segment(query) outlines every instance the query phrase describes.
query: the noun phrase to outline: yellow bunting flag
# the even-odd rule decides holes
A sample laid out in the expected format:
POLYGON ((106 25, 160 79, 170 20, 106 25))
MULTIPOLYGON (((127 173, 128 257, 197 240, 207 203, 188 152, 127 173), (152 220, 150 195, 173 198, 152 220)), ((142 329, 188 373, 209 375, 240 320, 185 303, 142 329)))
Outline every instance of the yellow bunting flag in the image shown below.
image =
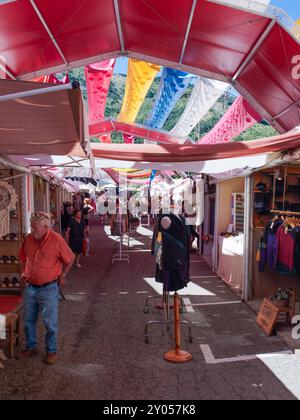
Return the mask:
POLYGON ((127 123, 134 123, 141 107, 149 90, 154 79, 160 70, 160 66, 145 62, 133 59, 129 59, 127 79, 126 83, 125 94, 121 111, 118 120, 127 123))
POLYGON ((296 21, 296 25, 292 30, 293 35, 300 40, 300 18, 296 21))

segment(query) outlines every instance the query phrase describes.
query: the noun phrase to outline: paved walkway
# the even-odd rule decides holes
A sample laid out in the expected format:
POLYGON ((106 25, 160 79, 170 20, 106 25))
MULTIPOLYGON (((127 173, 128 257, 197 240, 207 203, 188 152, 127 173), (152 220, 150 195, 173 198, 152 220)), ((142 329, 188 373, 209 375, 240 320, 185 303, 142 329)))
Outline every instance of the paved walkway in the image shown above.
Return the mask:
POLYGON ((60 320, 60 359, 57 365, 48 368, 43 362, 43 331, 40 327, 40 356, 31 360, 10 360, 5 363, 5 369, 0 370, 0 399, 155 399, 188 400, 246 399, 257 400, 272 399, 293 400, 300 388, 298 376, 285 378, 288 365, 300 363, 300 359, 294 360, 295 356, 284 355, 256 358, 257 354, 280 352, 287 350, 277 337, 267 338, 256 325, 253 312, 236 297, 210 270, 206 263, 197 256, 193 256, 191 267, 192 282, 185 294, 186 313, 181 316, 193 325, 193 342, 189 343, 184 331, 182 347, 193 354, 193 361, 184 365, 174 365, 163 361, 163 353, 173 348, 173 333, 157 326, 150 327, 149 344, 145 344, 144 327, 149 320, 161 319, 162 315, 151 305, 149 314, 143 313, 147 296, 156 293, 153 288, 158 287, 153 280, 154 261, 150 254, 150 231, 142 229, 129 248, 130 264, 119 262, 112 265, 111 261, 116 242, 108 238, 102 227, 97 226, 92 229, 91 241, 92 247, 91 257, 84 259, 82 270, 72 270, 65 292, 67 301, 61 303, 60 320), (281 363, 277 360, 284 360, 284 368, 277 370, 281 363))

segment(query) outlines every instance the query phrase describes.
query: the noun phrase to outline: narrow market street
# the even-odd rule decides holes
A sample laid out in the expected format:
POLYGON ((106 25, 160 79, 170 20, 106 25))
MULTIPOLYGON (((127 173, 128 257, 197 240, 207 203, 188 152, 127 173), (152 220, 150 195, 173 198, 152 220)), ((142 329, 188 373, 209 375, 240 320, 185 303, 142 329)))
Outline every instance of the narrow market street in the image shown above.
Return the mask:
MULTIPOLYGON (((147 321, 163 319, 163 315, 155 307, 152 300, 148 314, 143 313, 147 296, 156 294, 151 286, 154 282, 154 260, 150 253, 151 231, 142 227, 131 241, 129 251, 130 263, 122 262, 111 263, 116 241, 107 236, 101 224, 93 224, 91 231, 91 255, 83 260, 82 270, 74 268, 68 277, 68 282, 64 292, 67 300, 60 303, 59 363, 51 368, 44 365, 43 328, 39 332, 39 356, 24 360, 12 359, 5 361, 5 368, 0 370, 0 399, 76 399, 137 400, 142 399, 199 400, 210 399, 293 400, 299 383, 289 382, 291 392, 266 365, 274 362, 275 368, 277 358, 283 359, 297 356, 280 355, 260 360, 255 355, 283 352, 288 350, 277 337, 267 338, 256 324, 254 313, 231 292, 198 255, 192 254, 191 271, 192 282, 189 286, 189 293, 183 290, 185 310, 181 317, 192 324, 193 343, 189 343, 185 328, 183 328, 182 349, 192 352, 193 360, 183 365, 174 365, 164 361, 163 354, 174 347, 173 329, 168 333, 165 327, 153 325, 149 331, 149 344, 145 343, 144 328, 147 321)), ((293 359, 294 372, 300 364, 300 360, 293 359)), ((282 364, 282 369, 287 369, 287 365, 282 364)))

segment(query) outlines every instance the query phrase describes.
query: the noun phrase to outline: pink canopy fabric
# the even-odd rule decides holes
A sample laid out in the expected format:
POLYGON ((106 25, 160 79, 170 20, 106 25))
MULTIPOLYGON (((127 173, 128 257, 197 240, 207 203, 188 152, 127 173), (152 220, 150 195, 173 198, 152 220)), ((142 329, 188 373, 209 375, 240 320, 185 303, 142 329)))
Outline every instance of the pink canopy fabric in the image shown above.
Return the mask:
POLYGON ((221 119, 217 125, 208 133, 202 138, 197 143, 206 144, 211 144, 226 143, 231 141, 240 134, 251 127, 256 123, 262 121, 262 117, 252 108, 244 98, 238 97, 231 107, 221 119))
POLYGON ((94 124, 90 124, 89 128, 89 132, 90 136, 96 136, 111 133, 116 131, 124 134, 122 135, 126 135, 126 144, 132 144, 135 137, 144 138, 155 142, 167 144, 184 143, 189 140, 186 138, 179 138, 175 136, 168 132, 161 130, 150 129, 142 125, 136 124, 130 124, 112 120, 106 120, 94 124))
POLYGON ((93 144, 92 148, 94 156, 98 158, 136 162, 161 162, 165 163, 170 162, 195 162, 224 159, 229 158, 257 155, 272 152, 277 152, 292 151, 300 148, 300 132, 292 132, 284 135, 248 142, 233 142, 226 144, 215 144, 208 147, 204 144, 188 145, 127 145, 113 144, 109 145, 93 144))
MULTIPOLYGON (((85 74, 88 98, 89 123, 92 124, 101 120, 104 120, 105 116, 105 108, 110 84, 113 73, 115 62, 114 58, 113 60, 107 60, 100 63, 96 63, 85 67, 85 74)), ((111 143, 111 138, 109 134, 105 135, 98 138, 104 143, 111 143)))
POLYGON ((43 76, 36 78, 35 78, 30 81, 42 83, 58 84, 65 83, 69 83, 69 77, 67 73, 61 82, 55 75, 52 74, 47 76, 43 76))
POLYGON ((68 88, 68 86, 63 90, 56 91, 53 85, 43 83, 5 80, 0 80, 0 96, 39 89, 49 88, 53 88, 54 91, 17 99, 7 100, 0 103, 0 153, 8 155, 22 155, 35 154, 56 155, 86 157, 84 150, 86 141, 83 123, 83 105, 81 92, 79 88, 68 88))
POLYGON ((113 0, 50 0, 37 0, 33 1, 19 0, 1 3, 0 26, 0 77, 27 80, 104 60, 125 56, 173 68, 232 84, 257 112, 281 133, 287 132, 300 124, 300 80, 295 57, 299 56, 299 41, 292 34, 297 25, 277 8, 260 4, 251 0, 197 0, 113 0))

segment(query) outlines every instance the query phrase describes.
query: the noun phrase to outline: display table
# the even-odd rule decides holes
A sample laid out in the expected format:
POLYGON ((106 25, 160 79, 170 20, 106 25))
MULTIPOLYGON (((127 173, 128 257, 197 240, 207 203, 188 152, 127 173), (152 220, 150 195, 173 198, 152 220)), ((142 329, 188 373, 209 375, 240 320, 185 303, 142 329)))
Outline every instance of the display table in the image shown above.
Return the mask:
POLYGON ((244 271, 243 260, 243 236, 242 234, 236 237, 219 237, 218 243, 219 247, 219 257, 218 268, 217 272, 218 276, 236 292, 241 293, 242 289, 244 271))
POLYGON ((5 317, 5 327, 9 344, 9 357, 13 359, 15 352, 15 347, 19 344, 20 330, 20 313, 22 306, 23 300, 22 296, 16 295, 0 295, 0 315, 5 317))

